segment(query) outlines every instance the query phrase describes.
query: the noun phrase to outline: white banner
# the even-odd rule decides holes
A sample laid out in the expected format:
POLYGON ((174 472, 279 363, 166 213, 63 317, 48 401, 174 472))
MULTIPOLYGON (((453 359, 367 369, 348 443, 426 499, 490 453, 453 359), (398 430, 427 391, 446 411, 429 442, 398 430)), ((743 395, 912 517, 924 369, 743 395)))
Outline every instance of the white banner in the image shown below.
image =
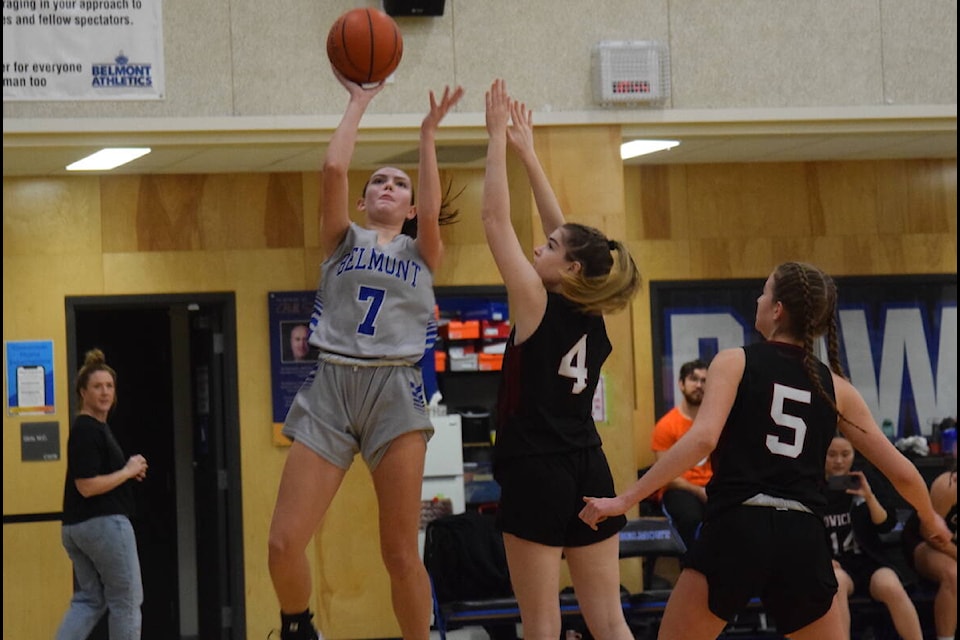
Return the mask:
POLYGON ((3 0, 3 101, 147 100, 164 99, 164 73, 161 0, 3 0))

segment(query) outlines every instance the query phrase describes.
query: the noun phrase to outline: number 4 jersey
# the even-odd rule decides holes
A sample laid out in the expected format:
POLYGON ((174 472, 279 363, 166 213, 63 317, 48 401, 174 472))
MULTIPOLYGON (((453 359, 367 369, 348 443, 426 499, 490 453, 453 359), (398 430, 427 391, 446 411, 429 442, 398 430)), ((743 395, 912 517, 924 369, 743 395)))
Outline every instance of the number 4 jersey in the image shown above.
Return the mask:
POLYGON ((419 253, 413 238, 401 233, 388 243, 379 246, 377 232, 352 223, 336 251, 321 266, 321 277, 310 324, 311 332, 310 343, 324 351, 357 358, 401 360, 416 364, 436 339, 435 300, 432 275, 419 253))
POLYGON ((519 346, 514 343, 515 334, 511 333, 507 347, 498 398, 496 448, 497 460, 533 455, 564 453, 600 445, 601 441, 592 416, 593 399, 602 366, 612 350, 602 316, 582 313, 576 306, 559 294, 548 293, 546 310, 540 324, 531 336, 519 346))
MULTIPOLYGON (((745 367, 735 400, 711 460, 714 475, 707 487, 707 519, 760 493, 799 502, 817 514, 826 502, 822 491, 826 453, 837 428, 837 417, 833 407, 815 388, 803 366, 803 349, 793 345, 770 341, 745 346, 745 367)), ((832 377, 827 366, 817 360, 816 367, 824 390, 832 401, 835 397, 832 377)))

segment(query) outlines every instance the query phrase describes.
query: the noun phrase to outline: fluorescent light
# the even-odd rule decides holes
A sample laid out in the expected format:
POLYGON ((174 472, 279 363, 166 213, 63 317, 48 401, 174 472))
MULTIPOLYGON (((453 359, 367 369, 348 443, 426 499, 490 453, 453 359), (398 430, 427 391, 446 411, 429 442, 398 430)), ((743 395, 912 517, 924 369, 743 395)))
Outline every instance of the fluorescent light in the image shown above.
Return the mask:
POLYGON ((625 160, 631 158, 664 150, 670 149, 679 145, 681 142, 674 140, 635 140, 621 144, 621 159, 625 160))
POLYGON ((106 148, 67 166, 66 169, 70 171, 88 171, 109 170, 128 163, 151 152, 151 148, 106 148))

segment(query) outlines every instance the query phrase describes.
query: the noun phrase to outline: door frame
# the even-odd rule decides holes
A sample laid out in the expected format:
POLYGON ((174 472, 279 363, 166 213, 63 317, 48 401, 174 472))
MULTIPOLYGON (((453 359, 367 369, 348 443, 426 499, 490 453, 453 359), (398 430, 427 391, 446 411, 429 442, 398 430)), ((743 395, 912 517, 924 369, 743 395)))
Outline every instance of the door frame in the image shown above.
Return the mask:
MULTIPOLYGON (((69 387, 73 388, 79 363, 76 351, 78 341, 76 315, 78 310, 95 310, 184 309, 212 308, 219 312, 222 325, 223 384, 222 389, 224 460, 226 487, 224 495, 227 524, 226 532, 228 548, 227 565, 224 569, 229 587, 229 610, 220 612, 230 640, 245 640, 246 626, 243 536, 241 459, 239 413, 236 304, 235 292, 206 292, 200 293, 112 295, 98 296, 65 296, 67 367, 70 376, 69 387)), ((70 415, 78 411, 77 399, 70 394, 70 415)))

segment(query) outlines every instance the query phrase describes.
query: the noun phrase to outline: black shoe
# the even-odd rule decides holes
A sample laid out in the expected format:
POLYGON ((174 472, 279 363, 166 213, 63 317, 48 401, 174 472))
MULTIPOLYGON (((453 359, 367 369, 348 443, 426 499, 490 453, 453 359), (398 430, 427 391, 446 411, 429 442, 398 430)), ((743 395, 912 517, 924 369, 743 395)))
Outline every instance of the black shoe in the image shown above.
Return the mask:
POLYGON ((293 615, 281 614, 282 623, 281 621, 280 640, 321 640, 321 636, 315 628, 312 623, 313 614, 308 610, 302 613, 293 615))

